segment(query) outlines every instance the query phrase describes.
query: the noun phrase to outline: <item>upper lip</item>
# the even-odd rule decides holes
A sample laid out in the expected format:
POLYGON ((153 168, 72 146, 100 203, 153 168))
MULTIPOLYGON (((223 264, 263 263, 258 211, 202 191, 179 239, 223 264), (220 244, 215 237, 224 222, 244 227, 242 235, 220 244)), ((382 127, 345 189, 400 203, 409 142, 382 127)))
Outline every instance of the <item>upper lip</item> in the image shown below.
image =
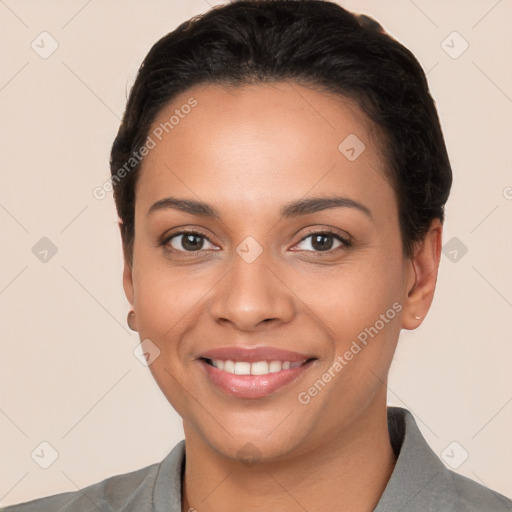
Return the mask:
POLYGON ((228 346, 212 349, 201 353, 199 357, 206 359, 214 359, 253 362, 266 361, 281 361, 298 362, 305 361, 314 357, 296 352, 268 346, 252 347, 253 348, 238 346, 228 346))

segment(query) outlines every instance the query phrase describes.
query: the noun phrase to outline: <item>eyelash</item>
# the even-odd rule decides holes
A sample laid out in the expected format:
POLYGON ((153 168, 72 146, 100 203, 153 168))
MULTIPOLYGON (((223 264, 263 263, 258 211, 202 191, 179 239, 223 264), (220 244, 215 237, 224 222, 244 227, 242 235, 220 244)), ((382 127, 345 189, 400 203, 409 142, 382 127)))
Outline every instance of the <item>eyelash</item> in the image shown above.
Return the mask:
POLYGON ((320 256, 325 255, 331 255, 337 251, 350 249, 352 247, 352 243, 346 238, 342 236, 337 232, 328 228, 323 230, 317 231, 312 231, 308 233, 298 242, 299 244, 308 238, 315 235, 327 235, 331 236, 337 240, 341 242, 342 245, 336 248, 325 251, 304 251, 306 252, 313 253, 320 256))
MULTIPOLYGON (((171 249, 166 248, 167 244, 174 238, 183 235, 195 235, 205 239, 212 244, 214 243, 202 232, 194 230, 184 230, 162 238, 158 243, 158 246, 163 247, 170 253, 175 254, 180 254, 193 257, 201 253, 205 249, 201 249, 196 251, 190 251, 171 249)), ((324 251, 304 251, 309 253, 313 253, 320 256, 326 255, 330 255, 339 250, 348 249, 352 247, 352 242, 343 237, 338 233, 329 229, 325 229, 323 230, 310 232, 299 241, 296 245, 301 243, 308 238, 315 235, 329 235, 341 242, 342 246, 324 251)))

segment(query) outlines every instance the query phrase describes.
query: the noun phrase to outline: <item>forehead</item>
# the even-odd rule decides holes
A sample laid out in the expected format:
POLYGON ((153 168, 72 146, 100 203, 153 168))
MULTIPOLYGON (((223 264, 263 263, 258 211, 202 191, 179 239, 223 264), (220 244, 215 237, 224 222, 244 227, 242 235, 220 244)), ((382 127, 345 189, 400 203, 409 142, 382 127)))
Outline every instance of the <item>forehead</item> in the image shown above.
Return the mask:
POLYGON ((274 205, 303 196, 308 192, 339 192, 361 200, 373 194, 388 202, 393 193, 385 176, 385 162, 378 148, 378 134, 373 122, 349 99, 292 83, 279 82, 270 84, 245 85, 241 87, 228 87, 220 85, 201 85, 190 88, 160 110, 149 132, 155 146, 144 159, 137 189, 137 203, 147 210, 152 203, 165 196, 179 194, 215 202, 220 206, 229 204, 240 207, 274 205))

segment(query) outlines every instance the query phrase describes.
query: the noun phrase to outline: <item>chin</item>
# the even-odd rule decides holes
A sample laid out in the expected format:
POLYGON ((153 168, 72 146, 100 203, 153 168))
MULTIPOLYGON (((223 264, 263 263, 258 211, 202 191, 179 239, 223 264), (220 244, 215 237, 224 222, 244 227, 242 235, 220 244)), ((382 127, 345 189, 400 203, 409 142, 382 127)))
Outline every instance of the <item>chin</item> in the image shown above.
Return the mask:
POLYGON ((277 420, 275 414, 253 416, 249 414, 240 425, 225 416, 229 428, 227 432, 217 424, 213 429, 210 422, 195 431, 200 431, 204 442, 220 455, 226 458, 238 461, 248 466, 258 463, 275 462, 299 455, 299 452, 304 452, 312 440, 310 435, 311 431, 304 419, 297 420, 293 413, 288 416, 280 414, 277 420))

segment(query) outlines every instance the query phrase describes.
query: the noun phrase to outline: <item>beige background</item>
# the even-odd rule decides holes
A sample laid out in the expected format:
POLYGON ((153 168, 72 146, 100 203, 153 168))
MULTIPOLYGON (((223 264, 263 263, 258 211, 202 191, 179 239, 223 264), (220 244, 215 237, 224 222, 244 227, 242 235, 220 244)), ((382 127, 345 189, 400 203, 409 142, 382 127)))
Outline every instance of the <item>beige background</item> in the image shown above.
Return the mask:
MULTIPOLYGON (((181 420, 168 404, 145 367, 132 355, 139 338, 124 324, 128 309, 121 285, 122 256, 113 199, 95 200, 91 191, 107 179, 109 151, 125 105, 126 96, 140 62, 153 43, 184 20, 210 8, 206 0, 126 1, 116 0, 44 1, 0 0, 0 51, 1 167, 0 214, 2 249, 0 257, 1 372, 0 419, 0 503, 5 505, 63 491, 73 491, 110 475, 133 470, 162 459, 182 436, 181 420), (58 252, 44 264, 31 250, 42 237, 50 238, 58 252), (51 49, 51 40, 38 34, 46 30, 58 43, 58 49, 45 60, 30 47, 33 40, 40 51, 51 49), (50 443, 59 456, 47 470, 40 467, 53 453, 40 442, 50 443)), ((348 0, 341 3, 350 9, 375 16, 391 34, 411 49, 423 65, 438 106, 455 175, 453 192, 448 204, 444 241, 466 245, 467 253, 448 245, 442 259, 436 299, 427 320, 417 331, 403 333, 390 378, 389 403, 410 408, 432 448, 452 466, 469 456, 456 470, 501 492, 512 496, 512 380, 511 369, 512 267, 511 220, 512 200, 511 151, 512 129, 511 22, 512 2, 505 0, 414 0, 348 0), (451 33, 456 30, 470 46, 457 58, 451 58, 463 48, 464 41, 451 33)))

